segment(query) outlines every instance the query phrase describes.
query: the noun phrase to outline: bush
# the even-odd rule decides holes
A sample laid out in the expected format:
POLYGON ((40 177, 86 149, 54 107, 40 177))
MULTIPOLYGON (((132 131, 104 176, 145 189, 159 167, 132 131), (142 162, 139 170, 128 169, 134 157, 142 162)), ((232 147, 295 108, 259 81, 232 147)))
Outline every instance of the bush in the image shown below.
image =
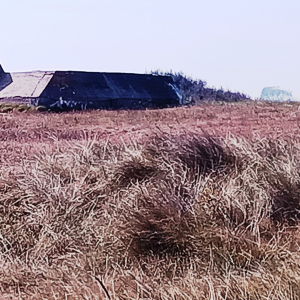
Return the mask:
POLYGON ((249 101, 250 99, 248 96, 242 93, 237 92, 225 91, 221 88, 222 89, 210 88, 206 87, 207 83, 201 80, 196 80, 192 78, 185 75, 181 72, 177 73, 169 72, 164 72, 157 70, 150 73, 156 75, 162 75, 171 76, 178 87, 181 94, 183 98, 183 105, 196 104, 200 104, 206 102, 226 102, 249 101))

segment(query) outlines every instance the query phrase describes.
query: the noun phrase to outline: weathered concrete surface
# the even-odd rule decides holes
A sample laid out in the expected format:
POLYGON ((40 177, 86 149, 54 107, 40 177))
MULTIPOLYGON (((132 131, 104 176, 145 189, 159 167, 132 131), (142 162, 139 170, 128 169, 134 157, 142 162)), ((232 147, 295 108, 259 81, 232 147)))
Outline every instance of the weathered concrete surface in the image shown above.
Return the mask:
POLYGON ((10 73, 12 81, 6 88, 0 91, 0 98, 15 98, 22 97, 26 98, 31 97, 36 98, 40 96, 47 86, 49 82, 53 76, 54 72, 39 72, 10 73))
POLYGON ((26 72, 6 74, 1 67, 0 72, 0 101, 10 101, 41 105, 51 108, 64 109, 75 109, 104 108, 108 109, 131 108, 162 107, 175 106, 180 104, 180 98, 176 92, 176 88, 172 78, 168 76, 159 76, 144 74, 116 73, 83 72, 67 71, 45 72, 40 71, 32 72, 26 72))

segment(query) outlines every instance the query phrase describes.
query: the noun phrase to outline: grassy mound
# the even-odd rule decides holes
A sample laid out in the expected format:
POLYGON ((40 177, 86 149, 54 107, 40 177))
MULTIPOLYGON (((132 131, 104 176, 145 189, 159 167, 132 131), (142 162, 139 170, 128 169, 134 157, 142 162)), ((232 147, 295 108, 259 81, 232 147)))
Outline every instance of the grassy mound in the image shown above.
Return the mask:
POLYGON ((0 187, 0 262, 1 293, 4 298, 51 299, 204 299, 298 299, 300 294, 299 259, 299 229, 300 157, 299 153, 300 139, 249 139, 231 136, 224 138, 189 132, 184 135, 166 134, 159 132, 145 142, 125 143, 99 141, 91 138, 59 145, 55 149, 40 148, 16 163, 14 172, 1 174, 0 187))

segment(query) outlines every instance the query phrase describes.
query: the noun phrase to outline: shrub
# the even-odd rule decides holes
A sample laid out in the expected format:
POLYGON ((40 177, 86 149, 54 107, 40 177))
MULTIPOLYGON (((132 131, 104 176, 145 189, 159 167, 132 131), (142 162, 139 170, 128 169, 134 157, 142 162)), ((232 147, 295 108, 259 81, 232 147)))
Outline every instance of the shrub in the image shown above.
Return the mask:
POLYGON ((195 104, 199 104, 207 102, 227 102, 248 101, 250 100, 249 96, 238 92, 224 91, 223 88, 218 89, 214 88, 208 88, 206 82, 201 80, 196 80, 192 78, 185 75, 181 72, 177 73, 173 73, 172 71, 164 72, 158 70, 150 72, 151 74, 158 75, 162 75, 171 76, 179 89, 184 105, 195 104))

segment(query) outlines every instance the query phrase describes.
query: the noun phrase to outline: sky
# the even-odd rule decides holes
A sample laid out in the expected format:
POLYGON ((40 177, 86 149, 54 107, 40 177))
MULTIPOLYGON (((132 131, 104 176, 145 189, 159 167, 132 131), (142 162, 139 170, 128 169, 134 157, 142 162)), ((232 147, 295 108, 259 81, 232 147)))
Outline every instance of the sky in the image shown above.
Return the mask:
POLYGON ((263 87, 278 86, 283 89, 292 91, 293 96, 300 99, 300 0, 117 0, 1 0, 0 11, 0 63, 6 72, 41 70, 67 70, 113 72, 145 73, 157 70, 166 71, 181 72, 195 79, 206 81, 208 86, 245 93, 254 99, 259 98, 263 87))

